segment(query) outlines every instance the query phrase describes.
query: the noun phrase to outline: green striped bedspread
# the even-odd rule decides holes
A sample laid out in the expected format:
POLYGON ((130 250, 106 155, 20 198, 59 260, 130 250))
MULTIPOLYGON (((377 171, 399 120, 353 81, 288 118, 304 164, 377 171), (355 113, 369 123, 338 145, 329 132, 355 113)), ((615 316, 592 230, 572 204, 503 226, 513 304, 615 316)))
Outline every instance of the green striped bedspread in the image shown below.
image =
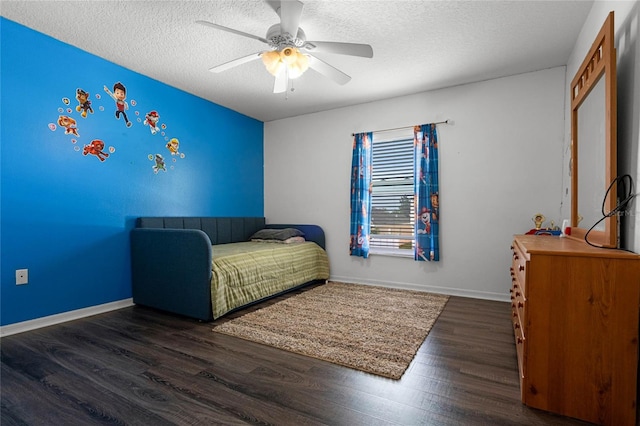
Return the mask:
POLYGON ((216 319, 233 309, 296 286, 313 280, 329 278, 329 264, 326 252, 316 244, 311 242, 284 244, 265 242, 240 242, 213 246, 211 293, 213 318, 216 319))

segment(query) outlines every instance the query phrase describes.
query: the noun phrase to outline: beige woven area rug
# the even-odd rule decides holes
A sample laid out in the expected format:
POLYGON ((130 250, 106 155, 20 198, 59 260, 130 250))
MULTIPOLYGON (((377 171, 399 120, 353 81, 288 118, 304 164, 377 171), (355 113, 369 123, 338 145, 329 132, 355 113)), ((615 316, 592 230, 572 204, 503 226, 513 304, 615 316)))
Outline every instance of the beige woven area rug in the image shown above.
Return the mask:
POLYGON ((446 304, 448 296, 416 291, 411 291, 363 285, 331 282, 258 310, 244 315, 215 327, 214 331, 256 342, 393 379, 400 379, 446 304))

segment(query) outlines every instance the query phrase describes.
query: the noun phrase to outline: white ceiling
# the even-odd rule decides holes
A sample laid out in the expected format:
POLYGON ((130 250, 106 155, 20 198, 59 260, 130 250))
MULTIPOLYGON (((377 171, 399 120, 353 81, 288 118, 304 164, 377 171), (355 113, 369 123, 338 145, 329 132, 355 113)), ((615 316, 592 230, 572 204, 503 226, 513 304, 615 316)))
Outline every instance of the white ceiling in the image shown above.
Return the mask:
POLYGON ((274 79, 259 60, 244 64, 219 74, 209 73, 208 68, 245 55, 266 50, 267 46, 259 41, 196 24, 195 20, 206 20, 262 37, 270 26, 279 22, 279 17, 269 5, 260 0, 180 1, 13 1, 1 0, 0 8, 2 16, 48 35, 127 68, 262 121, 267 121, 467 83, 565 65, 593 2, 589 1, 489 1, 303 0, 304 7, 300 24, 309 40, 349 42, 371 44, 374 52, 373 59, 326 54, 317 56, 351 76, 351 81, 342 87, 311 69, 294 82, 294 91, 283 94, 272 94, 274 79))

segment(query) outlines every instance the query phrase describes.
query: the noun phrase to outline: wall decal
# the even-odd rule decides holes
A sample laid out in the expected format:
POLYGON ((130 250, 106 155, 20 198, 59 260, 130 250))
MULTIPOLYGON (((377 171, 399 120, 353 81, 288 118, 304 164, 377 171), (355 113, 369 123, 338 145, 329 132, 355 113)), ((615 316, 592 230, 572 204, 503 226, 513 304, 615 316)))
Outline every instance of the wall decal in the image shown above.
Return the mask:
MULTIPOLYGON (((98 93, 96 93, 95 96, 96 100, 101 100, 101 95, 98 93)), ((103 112, 104 110, 104 106, 102 105, 101 104, 98 108, 99 111, 103 112)))
POLYGON ((180 158, 184 158, 184 155, 179 152, 179 147, 180 143, 178 139, 177 138, 173 138, 167 143, 166 147, 170 152, 172 156, 180 156, 180 158))
MULTIPOLYGON (((172 163, 176 163, 178 158, 182 159, 185 158, 185 154, 179 151, 180 143, 177 138, 171 138, 167 143, 165 147, 168 149, 172 157, 172 163)), ((155 163, 152 167, 154 174, 158 174, 159 171, 167 172, 166 163, 163 155, 159 153, 154 154, 149 154, 147 158, 155 163)), ((169 169, 173 170, 175 165, 171 164, 169 169)))
POLYGON ((116 82, 113 87, 113 92, 110 91, 107 86, 103 86, 105 91, 116 103, 116 108, 115 115, 116 119, 120 119, 121 114, 125 121, 127 127, 131 127, 132 123, 128 119, 126 112, 129 108, 128 103, 125 101, 126 97, 126 89, 124 85, 120 82, 116 82))
POLYGON ((144 125, 148 125, 152 134, 155 135, 160 129, 158 126, 158 122, 160 117, 157 111, 153 110, 145 114, 145 118, 144 125))
POLYGON ((151 155, 149 155, 149 159, 155 162, 155 163, 152 167, 154 174, 156 174, 161 170, 165 172, 167 171, 166 168, 163 156, 160 154, 155 154, 155 156, 151 155))
MULTIPOLYGON (((63 127, 65 130, 65 134, 72 134, 79 137, 76 120, 68 116, 60 115, 57 122, 59 126, 63 127)), ((52 130, 55 130, 55 124, 54 127, 52 130)), ((49 127, 51 128, 51 124, 49 127)))
MULTIPOLYGON (((87 156, 88 155, 93 155, 97 157, 103 163, 108 156, 109 158, 109 154, 104 152, 105 145, 103 141, 97 139, 92 141, 89 145, 85 145, 83 151, 83 155, 87 156)), ((111 148, 109 149, 112 150, 115 151, 115 149, 111 148)))
MULTIPOLYGON (((49 129, 54 133, 59 127, 64 130, 64 134, 73 136, 70 141, 73 145, 73 152, 81 152, 85 156, 94 156, 103 163, 109 156, 115 152, 115 148, 112 146, 105 150, 105 142, 100 138, 95 138, 88 144, 82 147, 77 144, 77 138, 81 137, 77 120, 71 115, 75 112, 79 113, 83 119, 88 117, 88 114, 94 114, 94 108, 90 97, 90 93, 82 88, 76 88, 75 93, 75 97, 78 103, 75 109, 70 107, 66 108, 61 106, 57 108, 59 115, 56 122, 48 124, 49 129)), ((71 100, 67 97, 62 97, 62 103, 66 106, 70 106, 71 100)), ((100 94, 95 94, 95 100, 100 102, 101 98, 100 94)), ((99 104, 98 111, 104 112, 104 107, 99 104)))
POLYGON ((81 116, 86 119, 88 111, 93 114, 93 109, 91 105, 91 101, 89 99, 89 93, 80 88, 76 88, 76 98, 79 104, 76 108, 76 112, 81 112, 81 116))
MULTIPOLYGON (((73 151, 80 153, 86 157, 95 157, 102 163, 112 155, 116 150, 114 146, 106 147, 105 140, 114 138, 113 130, 104 128, 106 116, 99 114, 106 111, 100 93, 94 93, 93 98, 89 90, 76 86, 74 94, 78 104, 72 107, 70 97, 61 97, 62 105, 57 107, 58 116, 56 121, 48 124, 49 129, 54 133, 58 128, 64 130, 64 134, 72 137, 70 141, 73 145, 73 151), (87 119, 88 127, 84 132, 80 131, 84 121, 73 116, 78 113, 83 119, 87 119), (92 141, 83 145, 77 143, 82 133, 92 141), (90 117, 97 111, 95 121, 90 117)), ((160 121, 161 116, 157 109, 151 109, 139 104, 135 99, 131 99, 127 102, 127 88, 118 80, 113 86, 113 91, 103 84, 103 89, 115 102, 115 119, 124 121, 127 128, 132 127, 133 123, 130 119, 132 111, 136 121, 148 127, 152 137, 158 134, 162 136, 161 145, 170 152, 163 154, 157 151, 147 155, 149 161, 153 162, 152 169, 154 173, 173 171, 178 160, 186 157, 180 148, 180 139, 166 135, 167 124, 160 121), (170 162, 164 157, 171 158, 170 162)), ((134 139, 144 144, 147 139, 140 134, 134 139)), ((157 144, 154 151, 161 147, 157 144)))

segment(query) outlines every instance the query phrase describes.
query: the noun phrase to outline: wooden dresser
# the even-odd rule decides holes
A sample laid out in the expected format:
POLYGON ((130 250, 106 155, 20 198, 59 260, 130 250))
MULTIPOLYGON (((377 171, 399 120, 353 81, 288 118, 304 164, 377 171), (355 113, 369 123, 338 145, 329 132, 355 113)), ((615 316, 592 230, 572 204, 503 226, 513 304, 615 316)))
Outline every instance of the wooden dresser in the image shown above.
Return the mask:
POLYGON ((511 286, 512 318, 516 343, 522 402, 528 406, 604 425, 635 425, 636 414, 640 291, 640 256, 625 251, 593 248, 582 241, 549 236, 519 235, 514 238, 512 246, 511 286))

